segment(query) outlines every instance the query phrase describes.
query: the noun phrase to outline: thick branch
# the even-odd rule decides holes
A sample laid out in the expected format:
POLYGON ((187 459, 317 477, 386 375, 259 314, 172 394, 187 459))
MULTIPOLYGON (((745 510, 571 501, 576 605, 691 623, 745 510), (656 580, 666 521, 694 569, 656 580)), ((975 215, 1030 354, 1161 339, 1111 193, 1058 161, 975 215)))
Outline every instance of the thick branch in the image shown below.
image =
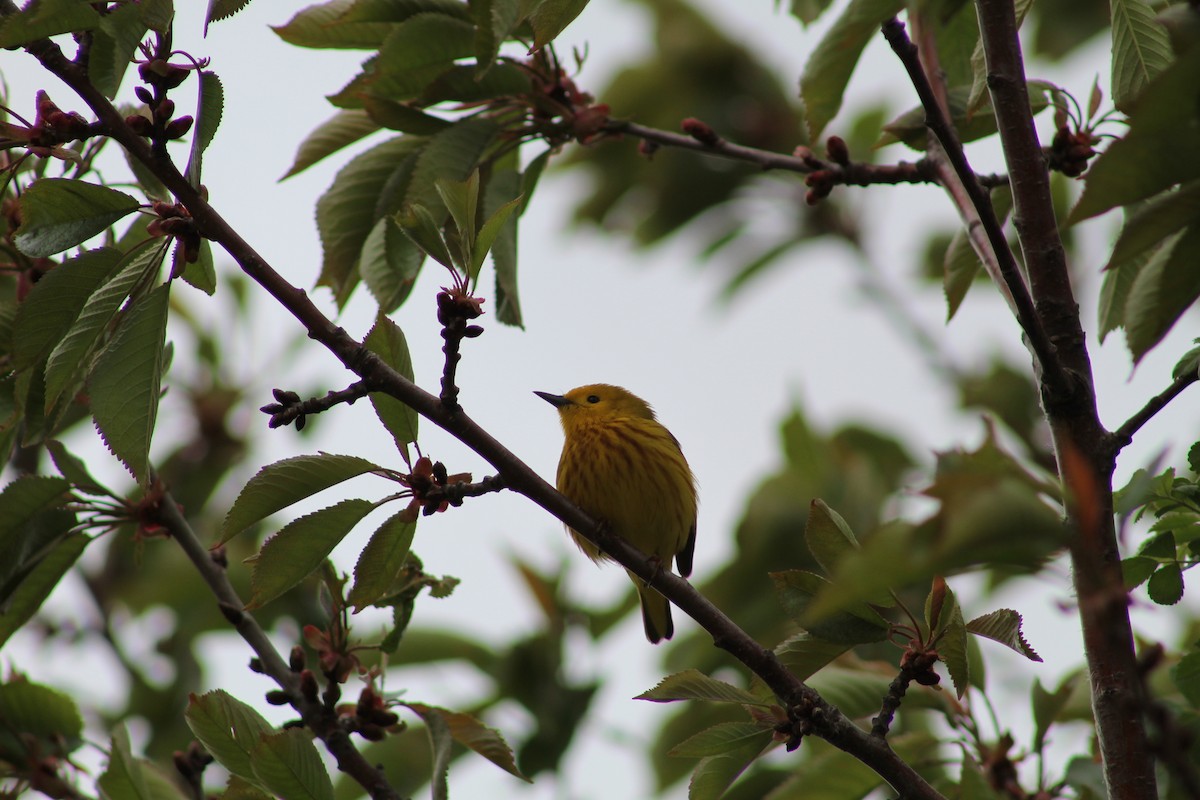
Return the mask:
POLYGON ((217 599, 225 615, 257 655, 264 671, 284 690, 304 721, 322 740, 335 759, 339 769, 349 775, 368 791, 373 800, 400 800, 400 795, 388 782, 382 771, 375 768, 358 750, 332 714, 322 704, 308 701, 300 690, 298 674, 291 670, 252 615, 244 610, 244 605, 229 581, 224 568, 217 563, 189 526, 173 497, 167 492, 158 506, 158 519, 180 546, 217 599))
POLYGON ((1139 678, 1113 514, 1112 479, 1115 464, 1111 438, 1099 421, 1089 356, 1051 200, 1048 171, 1033 123, 1013 0, 976 0, 989 87, 1013 192, 1015 221, 1039 317, 1072 379, 1066 387, 1046 370, 1042 377, 1044 411, 1049 422, 1059 467, 1068 499, 1068 522, 1075 533, 1070 550, 1091 688, 1095 724, 1109 795, 1116 800, 1151 800, 1157 796, 1154 763, 1146 737, 1144 691, 1139 678))
MULTIPOLYGON (((45 41, 28 47, 47 69, 74 89, 105 125, 107 132, 156 175, 188 209, 206 237, 222 245, 248 276, 258 283, 305 327, 309 337, 321 343, 374 391, 383 391, 398 399, 460 440, 491 464, 508 487, 524 495, 581 534, 636 575, 652 585, 705 628, 718 645, 729 652, 761 678, 789 708, 804 704, 813 708, 813 732, 868 765, 902 795, 911 800, 942 800, 942 796, 882 740, 866 733, 786 669, 770 650, 761 646, 685 580, 663 569, 623 540, 608 533, 463 412, 447 409, 439 398, 419 388, 384 363, 321 313, 305 292, 286 281, 226 222, 170 161, 156 156, 144 140, 133 133, 108 100, 89 83, 85 71, 65 58, 57 47, 45 41)), ((213 574, 215 564, 200 568, 219 598, 231 608, 240 609, 240 601, 213 574)), ((241 614, 237 622, 239 630, 255 648, 269 643, 249 615, 241 614)), ((270 651, 271 673, 288 670, 276 652, 270 651)), ((193 551, 198 542, 185 548, 196 564, 207 563, 208 554, 193 551)), ((325 740, 331 750, 351 745, 344 735, 325 740)), ((12 13, 12 0, 0 0, 0 12, 12 13)))
POLYGON ((926 125, 937 138, 977 213, 1018 320, 1036 357, 1045 384, 1057 394, 1069 392, 1070 382, 1060 362, 1054 346, 1046 333, 991 202, 989 194, 971 168, 953 125, 942 110, 932 86, 921 65, 918 50, 906 34, 903 23, 894 17, 882 26, 883 34, 905 67, 926 113, 926 125))

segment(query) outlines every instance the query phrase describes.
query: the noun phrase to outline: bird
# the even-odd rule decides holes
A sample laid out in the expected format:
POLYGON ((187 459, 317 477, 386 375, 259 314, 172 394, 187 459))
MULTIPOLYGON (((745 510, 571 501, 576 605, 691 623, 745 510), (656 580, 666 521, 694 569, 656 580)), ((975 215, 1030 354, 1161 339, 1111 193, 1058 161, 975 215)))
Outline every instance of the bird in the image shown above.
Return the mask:
MULTIPOLYGON (((565 497, 667 570, 674 560, 680 574, 686 578, 692 571, 697 525, 698 499, 695 478, 675 436, 658 421, 649 403, 623 388, 607 384, 589 384, 559 395, 538 391, 533 392, 558 410, 564 434, 564 443, 557 470, 557 488, 565 497)), ((670 602, 630 571, 639 595, 646 637, 653 644, 670 639, 674 632, 670 602)), ((578 547, 595 562, 608 558, 577 531, 566 526, 578 547)))

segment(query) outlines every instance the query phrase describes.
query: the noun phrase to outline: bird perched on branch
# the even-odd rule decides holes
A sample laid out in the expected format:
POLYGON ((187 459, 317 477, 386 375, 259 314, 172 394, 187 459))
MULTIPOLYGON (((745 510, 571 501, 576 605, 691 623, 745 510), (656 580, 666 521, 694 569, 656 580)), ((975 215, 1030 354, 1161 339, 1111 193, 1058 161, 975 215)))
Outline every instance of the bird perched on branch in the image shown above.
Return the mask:
MULTIPOLYGON (((563 395, 534 392, 558 409, 565 437, 557 472, 557 489, 588 514, 608 525, 611 531, 669 570, 674 560, 682 576, 691 574, 696 535, 697 501, 695 479, 676 438, 656 419, 650 404, 619 386, 595 384, 575 388, 563 395)), ((646 636, 652 644, 672 637, 674 631, 669 601, 630 572, 639 593, 646 636)), ((607 557, 575 530, 567 528, 578 546, 594 561, 607 557)))

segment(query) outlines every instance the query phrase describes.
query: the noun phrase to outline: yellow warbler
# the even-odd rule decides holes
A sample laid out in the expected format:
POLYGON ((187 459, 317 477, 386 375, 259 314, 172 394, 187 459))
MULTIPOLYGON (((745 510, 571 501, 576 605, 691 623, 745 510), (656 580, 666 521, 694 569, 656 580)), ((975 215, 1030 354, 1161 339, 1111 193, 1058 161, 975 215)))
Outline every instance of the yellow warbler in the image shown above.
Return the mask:
MULTIPOLYGON (((534 392, 558 409, 565 438, 557 472, 557 489, 590 515, 607 524, 612 531, 669 570, 673 559, 683 577, 691 574, 696 534, 697 498, 694 477, 675 437, 657 420, 649 404, 621 387, 602 384, 578 387, 562 395, 534 392)), ((673 627, 669 601, 630 572, 639 592, 646 636, 652 644, 673 637, 673 627)), ((605 557, 589 542, 568 528, 577 545, 595 562, 605 557)))

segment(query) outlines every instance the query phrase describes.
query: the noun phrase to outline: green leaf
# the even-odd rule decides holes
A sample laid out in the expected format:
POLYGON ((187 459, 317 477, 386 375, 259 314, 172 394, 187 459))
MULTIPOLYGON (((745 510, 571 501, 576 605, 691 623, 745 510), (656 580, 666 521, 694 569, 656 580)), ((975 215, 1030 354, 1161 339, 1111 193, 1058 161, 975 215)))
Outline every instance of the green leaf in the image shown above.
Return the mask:
POLYGON ((237 775, 230 774, 225 790, 220 796, 220 800, 274 800, 274 796, 264 791, 254 784, 237 775))
POLYGON ((805 541, 811 553, 828 575, 833 574, 839 561, 847 553, 861 549, 858 542, 849 526, 842 517, 819 498, 811 501, 807 523, 805 527, 805 541))
POLYGON ((1121 560, 1124 587, 1128 592, 1146 582, 1158 567, 1159 563, 1156 559, 1140 556, 1135 556, 1121 560))
MULTIPOLYGON (((364 341, 364 346, 379 357, 387 365, 411 382, 414 378, 411 358, 403 332, 395 323, 381 313, 377 316, 375 324, 364 341)), ((369 397, 378 418, 391 435, 400 453, 408 459, 408 444, 417 440, 419 416, 414 409, 388 394, 374 391, 369 397)))
POLYGON ((47 450, 50 454, 53 462, 60 473, 70 482, 73 489, 82 493, 97 496, 118 497, 113 492, 94 479, 89 473, 83 460, 71 454, 61 442, 50 440, 45 443, 47 450))
MULTIPOLYGON (((520 200, 517 216, 508 215, 500 226, 495 238, 488 247, 477 244, 477 256, 481 250, 489 250, 495 270, 495 317, 503 324, 523 326, 517 277, 518 269, 518 233, 517 218, 526 208, 548 154, 543 153, 531 162, 523 175, 511 170, 502 168, 494 171, 485 193, 485 212, 492 220, 514 197, 520 200)), ((484 231, 490 227, 485 222, 484 231)))
POLYGON ((480 159, 500 131, 494 122, 486 119, 472 118, 459 122, 430 138, 427 145, 417 158, 410 185, 404 196, 404 204, 423 207, 433 212, 436 208, 435 219, 441 217, 442 202, 437 186, 438 181, 451 182, 465 180, 477 167, 480 159))
POLYGON ((999 609, 971 620, 966 626, 966 631, 975 635, 990 639, 1006 646, 1032 661, 1041 662, 1041 658, 1025 639, 1022 630, 1023 619, 1019 613, 1010 609, 999 609))
POLYGON ((347 11, 355 5, 354 0, 333 0, 329 2, 308 6, 296 14, 284 25, 272 26, 272 30, 284 41, 298 47, 377 50, 395 26, 389 22, 367 21, 357 21, 347 18, 347 11))
POLYGON ((527 782, 532 782, 517 766, 511 749, 498 731, 485 725, 472 715, 466 713, 449 711, 443 708, 414 703, 404 703, 403 705, 418 714, 432 730, 431 721, 436 718, 456 742, 471 749, 510 774, 527 782))
POLYGON ((1127 209, 1128 214, 1104 270, 1110 270, 1150 250, 1171 235, 1200 221, 1200 181, 1193 181, 1182 186, 1178 190, 1165 193, 1133 209, 1127 209))
POLYGON ((104 772, 97 780, 97 784, 106 800, 155 800, 151 794, 148 781, 141 762, 132 755, 128 734, 124 725, 120 724, 113 731, 108 764, 104 772))
POLYGON ((361 109, 345 109, 338 112, 315 129, 301 142, 293 162, 286 173, 280 179, 281 181, 301 172, 335 152, 379 130, 381 125, 361 109))
POLYGON ((712 702, 725 702, 756 706, 767 706, 771 705, 747 691, 710 677, 694 669, 688 669, 666 677, 652 689, 642 693, 634 698, 656 702, 671 702, 681 700, 702 700, 712 702))
POLYGON ((688 786, 688 800, 719 800, 733 783, 771 744, 771 734, 764 731, 759 740, 751 740, 741 747, 721 755, 705 757, 697 765, 688 786))
POLYGON ((486 221, 480 230, 475 243, 470 271, 471 280, 477 280, 479 272, 488 253, 513 212, 518 208, 522 201, 522 197, 516 197, 503 205, 486 221))
MULTIPOLYGON (((865 671, 861 668, 848 668, 831 665, 813 676, 806 683, 830 703, 836 706, 851 719, 867 719, 879 713, 881 700, 887 693, 894 674, 865 671)), ((944 692, 931 690, 918 691, 917 686, 912 686, 904 698, 904 709, 911 710, 922 708, 949 711, 953 705, 944 692)))
POLYGON ((224 100, 224 90, 220 79, 216 73, 203 69, 199 74, 200 79, 197 102, 197 108, 188 164, 185 173, 189 181, 195 188, 201 185, 202 164, 202 155, 214 138, 222 117, 224 100))
POLYGON ((388 83, 388 75, 397 76, 415 91, 457 60, 472 55, 474 50, 475 28, 470 21, 439 13, 420 13, 410 17, 394 28, 380 48, 376 70, 382 76, 382 87, 374 93, 397 98, 405 91, 394 92, 397 88, 388 83))
POLYGON ((136 3, 109 8, 92 34, 91 48, 88 52, 87 63, 88 76, 94 86, 111 100, 116 96, 124 74, 136 54, 138 45, 148 29, 142 10, 136 3))
POLYGON ((500 63, 493 67, 483 77, 478 76, 474 67, 466 65, 450 67, 424 86, 416 100, 424 107, 447 102, 470 103, 481 103, 497 98, 528 94, 532 89, 532 82, 527 72, 517 65, 509 63, 500 63))
MULTIPOLYGON (((17 732, 33 741, 17 746, 20 752, 10 752, 9 740, 0 745, 0 756, 12 763, 20 756, 29 757, 31 747, 42 749, 41 756, 65 757, 82 744, 83 722, 77 706, 69 696, 47 686, 31 682, 22 677, 14 675, 0 685, 0 726, 4 731, 6 740, 17 732)), ((0 624, 6 624, 6 620, 0 619, 0 624)))
POLYGON ((460 261, 465 265, 474 263, 471 253, 476 235, 479 193, 479 173, 476 169, 463 181, 435 180, 435 187, 446 208, 450 213, 459 233, 459 239, 465 249, 460 261))
MULTIPOLYGON (((198 257, 196 261, 184 265, 180 277, 186 283, 210 296, 214 296, 217 286, 217 280, 210 242, 206 239, 201 239, 198 251, 198 257)), ((183 257, 182 248, 177 244, 175 250, 174 256, 178 259, 183 257)))
POLYGON ((431 782, 431 796, 433 800, 448 800, 449 796, 448 783, 448 771, 453 741, 446 722, 440 715, 430 714, 425 725, 431 748, 430 770, 432 775, 431 782))
POLYGON ((96 426, 108 447, 144 487, 151 480, 149 453, 161 392, 164 347, 169 306, 169 285, 161 285, 133 304, 110 344, 97 360, 88 382, 92 411, 96 426))
POLYGON ((800 631, 786 639, 774 648, 774 652, 783 664, 800 680, 806 680, 851 647, 851 645, 836 643, 817 638, 807 631, 800 631))
POLYGON ((402 209, 394 218, 397 225, 407 238, 424 253, 447 268, 454 269, 454 262, 438 224, 428 210, 423 205, 413 205, 402 209))
POLYGON ((937 638, 937 648, 940 660, 945 664, 956 691, 957 697, 961 699, 970 683, 970 674, 967 647, 967 635, 961 610, 953 591, 946 587, 937 620, 929 620, 930 627, 937 638))
POLYGON ((204 747, 218 762, 232 773, 254 783, 258 783, 253 769, 252 754, 263 737, 272 733, 274 729, 255 709, 222 690, 215 690, 199 696, 190 693, 185 715, 188 727, 204 747))
POLYGON ((33 0, 24 9, 7 15, 0 23, 0 48, 12 49, 34 40, 71 32, 92 30, 99 26, 101 18, 92 5, 76 0, 33 0))
POLYGON ((1194 649, 1185 655, 1169 669, 1171 677, 1176 686, 1194 709, 1200 708, 1200 650, 1194 649))
POLYGON ((102 232, 118 220, 137 210, 139 203, 133 196, 103 186, 82 181, 60 178, 44 178, 35 182, 21 194, 20 204, 22 223, 15 233, 16 246, 25 254, 32 257, 49 257, 81 243, 102 232))
POLYGON ((12 368, 23 370, 39 362, 66 334, 93 293, 114 271, 123 255, 110 247, 85 252, 60 264, 43 275, 17 309, 13 330, 12 368))
POLYGON ((528 20, 534 32, 534 43, 530 53, 539 50, 554 40, 583 10, 588 5, 588 0, 543 0, 530 16, 528 20))
MULTIPOLYGON (((819 575, 801 570, 788 570, 769 574, 775 585, 776 592, 789 616, 816 638, 842 645, 853 645, 881 641, 886 638, 889 626, 887 622, 865 603, 854 604, 830 614, 815 618, 812 612, 814 598, 830 589, 833 584, 819 575)), ((885 594, 877 589, 876 594, 885 594)))
MULTIPOLYGON (((947 323, 953 318, 982 267, 982 263, 977 254, 965 229, 960 228, 955 233, 945 254, 943 266, 943 288, 947 303, 947 323)), ((1008 185, 992 188, 990 195, 993 208, 1002 225, 1012 210, 1012 193, 1008 185)))
POLYGON ((1155 18, 1155 12, 1145 0, 1111 0, 1112 67, 1111 78, 1113 101, 1117 109, 1127 114, 1131 111, 1137 98, 1155 76, 1168 66, 1172 59, 1171 48, 1166 30, 1155 18))
POLYGON ((415 164, 415 156, 425 145, 425 140, 413 137, 398 137, 382 143, 355 157, 338 173, 329 189, 319 199, 317 205, 317 222, 323 250, 322 269, 316 285, 332 288, 341 303, 345 302, 358 279, 357 269, 364 244, 376 221, 394 210, 388 189, 394 181, 403 184, 397 189, 402 195, 415 164))
POLYGON ((259 608, 281 595, 302 581, 319 567, 333 549, 375 506, 372 502, 361 499, 349 499, 301 517, 288 524, 265 542, 258 554, 249 559, 254 567, 251 582, 252 596, 247 605, 248 609, 259 608))
POLYGON ((383 217, 377 221, 364 242, 360 256, 359 271, 368 288, 378 304, 381 313, 391 313, 407 299, 418 276, 424 261, 424 253, 398 228, 393 217, 383 217))
POLYGON ((207 36, 209 25, 213 22, 220 21, 229 18, 250 4, 251 0, 209 0, 208 8, 205 16, 204 35, 207 36))
POLYGON ((1066 706, 1080 677, 1078 673, 1065 678, 1054 692, 1048 692, 1042 686, 1040 680, 1035 679, 1031 694, 1035 730, 1033 748, 1034 752, 1041 752, 1044 746, 1047 733, 1066 706))
POLYGON ((501 45, 507 40, 520 19, 520 8, 523 0, 481 0, 470 4, 476 30, 474 44, 477 76, 482 77, 494 64, 501 45))
POLYGON ((269 792, 285 800, 334 800, 333 786, 323 762, 312 741, 312 734, 305 729, 292 728, 279 733, 263 736, 251 752, 251 764, 259 783, 267 788, 269 792))
POLYGON ((1174 605, 1182 599, 1184 592, 1184 581, 1181 566, 1176 560, 1162 565, 1151 576, 1147 584, 1147 591, 1151 600, 1159 605, 1174 605))
POLYGON ((69 534, 44 555, 16 586, 11 594, 3 602, 3 612, 0 616, 0 647, 32 617, 52 591, 57 588, 63 577, 74 564, 92 539, 84 534, 69 534))
POLYGON ((1200 224, 1196 224, 1163 246, 1142 268, 1134 281, 1125 305, 1124 318, 1127 344, 1136 363, 1150 350, 1158 344, 1200 294, 1200 271, 1194 268, 1200 256, 1200 224))
POLYGON ((1068 224, 1073 224, 1104 212, 1119 205, 1128 205, 1155 195, 1177 184, 1185 184, 1200 177, 1200 129, 1194 123, 1195 75, 1200 74, 1200 48, 1193 48, 1155 78, 1139 97, 1130 117, 1130 128, 1125 137, 1112 142, 1090 167, 1084 178, 1084 191, 1068 218, 1068 224))
POLYGON ((806 28, 818 19, 832 4, 832 0, 791 0, 789 7, 791 15, 797 18, 801 23, 806 28))
POLYGON ((393 515, 377 529, 361 553, 354 569, 354 584, 346 600, 357 612, 387 596, 406 565, 416 526, 415 511, 405 509, 393 515))
POLYGON ((250 526, 291 505, 350 478, 382 468, 369 461, 353 456, 321 453, 288 458, 265 466, 246 484, 225 517, 220 540, 216 544, 223 544, 250 526))
MULTIPOLYGON (((415 135, 430 136, 440 132, 453 125, 451 121, 426 113, 418 108, 383 97, 369 94, 362 97, 363 108, 371 121, 382 127, 415 135)), ((355 111, 360 114, 364 111, 355 111)))
POLYGON ((44 511, 60 507, 68 498, 70 483, 62 478, 36 475, 22 475, 6 485, 0 493, 0 550, 10 557, 0 565, 0 574, 12 566, 11 560, 25 555, 20 551, 25 545, 28 524, 44 511))
POLYGON ((769 735, 770 731, 755 723, 743 722, 724 722, 705 729, 691 736, 668 751, 668 756, 693 758, 720 755, 756 742, 761 749, 765 733, 769 735))
POLYGON ((45 407, 48 411, 69 387, 80 385, 94 355, 101 347, 121 306, 136 287, 149 282, 151 273, 159 268, 166 248, 151 244, 138 250, 131 251, 124 256, 114 275, 89 297, 71 327, 48 356, 45 374, 45 407))
POLYGON ((167 33, 174 19, 174 7, 173 0, 142 0, 138 4, 144 21, 150 29, 160 33, 167 33))
POLYGON ((852 0, 845 10, 829 29, 808 58, 800 82, 800 92, 804 105, 810 140, 817 141, 827 125, 836 115, 841 106, 844 92, 866 44, 877 36, 881 24, 901 11, 905 4, 897 0, 852 0))
POLYGON ((1153 256, 1155 251, 1148 251, 1122 262, 1114 268, 1105 270, 1100 294, 1098 314, 1099 334, 1102 343, 1107 335, 1125 324, 1125 309, 1131 289, 1141 271, 1153 256))

